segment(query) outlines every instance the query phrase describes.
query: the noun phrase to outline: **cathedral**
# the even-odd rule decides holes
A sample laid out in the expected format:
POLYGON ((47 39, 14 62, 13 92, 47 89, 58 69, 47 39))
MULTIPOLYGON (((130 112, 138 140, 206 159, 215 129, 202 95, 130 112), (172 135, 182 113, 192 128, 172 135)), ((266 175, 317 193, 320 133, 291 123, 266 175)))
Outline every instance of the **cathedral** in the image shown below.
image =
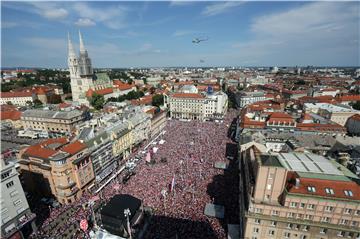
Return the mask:
POLYGON ((112 89, 113 85, 112 82, 106 73, 98 73, 94 74, 90 57, 89 59, 88 53, 85 47, 81 33, 79 30, 80 52, 79 56, 76 55, 72 42, 68 34, 68 65, 70 74, 72 95, 73 101, 79 104, 83 104, 89 106, 89 92, 94 92, 103 90, 108 89, 112 89))

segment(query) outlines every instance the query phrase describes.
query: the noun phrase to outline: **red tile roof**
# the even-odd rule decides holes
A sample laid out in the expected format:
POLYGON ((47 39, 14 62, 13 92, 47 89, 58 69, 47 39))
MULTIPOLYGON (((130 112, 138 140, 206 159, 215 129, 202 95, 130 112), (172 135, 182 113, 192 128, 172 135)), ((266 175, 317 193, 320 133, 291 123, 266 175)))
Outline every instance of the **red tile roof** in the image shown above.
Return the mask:
POLYGON ((349 121, 351 118, 351 120, 360 121, 360 114, 356 114, 348 118, 349 121))
POLYGON ((87 98, 88 97, 92 97, 93 93, 96 93, 100 95, 105 95, 113 93, 113 89, 111 88, 107 88, 94 91, 94 90, 90 88, 86 93, 87 98))
POLYGON ((67 145, 62 148, 62 151, 66 152, 72 155, 73 155, 85 149, 86 147, 87 146, 79 141, 76 141, 67 145))
POLYGON ((0 95, 1 98, 6 98, 23 97, 30 97, 32 96, 32 92, 28 91, 30 92, 25 91, 23 92, 1 92, 0 95))
POLYGON ((57 153, 57 151, 56 149, 52 149, 48 147, 49 145, 57 143, 61 145, 60 146, 65 144, 69 141, 65 138, 56 138, 54 139, 48 139, 40 143, 40 144, 29 146, 26 150, 24 154, 26 156, 38 158, 46 159, 53 155, 57 153))
POLYGON ((299 186, 295 188, 295 178, 293 177, 288 184, 287 187, 288 192, 293 193, 309 195, 314 195, 323 197, 338 198, 348 199, 355 200, 360 200, 360 185, 352 181, 342 181, 328 180, 311 178, 307 178, 301 177, 299 186), (348 196, 345 194, 344 190, 351 191, 353 196, 348 196), (309 192, 307 187, 315 187, 315 192, 309 192), (330 194, 326 192, 327 188, 333 190, 334 194, 330 194))
POLYGON ((298 123, 296 127, 300 130, 305 131, 327 131, 342 132, 346 131, 345 127, 335 123, 333 124, 329 124, 311 123, 298 123))
POLYGON ((345 96, 341 96, 337 98, 337 100, 342 102, 345 101, 360 101, 360 95, 343 95, 345 96))
POLYGON ((134 83, 131 84, 125 83, 119 80, 114 80, 113 83, 117 89, 118 88, 119 90, 123 90, 122 91, 131 89, 136 86, 135 85, 134 83))
POLYGON ((1 110, 0 115, 1 120, 14 120, 12 121, 20 120, 21 116, 22 113, 19 111, 2 111, 1 110))
POLYGON ((204 96, 200 94, 192 93, 176 93, 172 95, 172 97, 177 98, 204 98, 204 96))

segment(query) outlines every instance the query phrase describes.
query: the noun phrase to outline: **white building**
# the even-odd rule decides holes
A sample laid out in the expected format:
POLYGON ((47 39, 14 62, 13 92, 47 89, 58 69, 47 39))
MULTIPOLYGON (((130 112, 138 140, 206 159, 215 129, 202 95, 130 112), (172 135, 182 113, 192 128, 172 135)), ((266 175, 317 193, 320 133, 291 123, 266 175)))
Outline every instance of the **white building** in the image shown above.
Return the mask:
POLYGON ((90 89, 95 91, 110 88, 112 89, 112 84, 111 80, 107 77, 98 77, 94 74, 90 57, 89 59, 88 53, 84 45, 81 33, 79 31, 80 47, 80 54, 78 58, 76 55, 69 35, 68 38, 68 63, 71 81, 71 85, 73 101, 77 102, 80 104, 90 105, 86 96, 86 92, 90 89))
POLYGON ((36 95, 34 94, 30 91, 26 91, 24 92, 1 92, 0 95, 0 104, 6 104, 9 102, 11 102, 11 104, 19 106, 26 106, 30 101, 31 103, 36 99, 37 99, 36 95))
POLYGON ((31 212, 24 192, 19 179, 18 172, 16 171, 15 164, 11 163, 6 164, 2 158, 1 161, 1 238, 24 238, 22 230, 27 229, 31 226, 33 230, 36 230, 35 221, 34 221, 36 215, 31 212))
POLYGON ((235 98, 237 106, 240 108, 259 101, 263 101, 266 100, 265 95, 265 93, 261 91, 257 92, 238 92, 235 94, 235 98))
POLYGON ((170 95, 169 96, 165 95, 165 100, 166 104, 169 109, 171 118, 180 119, 202 120, 221 119, 225 116, 228 106, 228 98, 226 94, 222 92, 218 92, 213 94, 179 93, 175 93, 170 95))

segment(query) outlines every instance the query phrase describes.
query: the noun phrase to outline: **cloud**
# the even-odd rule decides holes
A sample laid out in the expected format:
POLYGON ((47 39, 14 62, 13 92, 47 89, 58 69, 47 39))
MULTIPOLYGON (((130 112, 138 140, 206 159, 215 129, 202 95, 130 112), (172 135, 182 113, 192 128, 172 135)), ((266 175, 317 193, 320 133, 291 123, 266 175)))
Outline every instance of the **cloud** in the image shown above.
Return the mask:
POLYGON ((95 22, 88 18, 79 18, 75 23, 75 25, 82 27, 95 26, 96 24, 95 22))
POLYGON ((125 17, 127 13, 128 9, 125 7, 119 5, 105 8, 96 8, 89 5, 88 3, 84 2, 78 2, 73 5, 73 8, 81 18, 88 19, 94 22, 101 22, 107 27, 113 29, 119 29, 124 27, 128 24, 125 23, 125 17))
POLYGON ((52 2, 27 2, 30 4, 34 7, 33 11, 41 16, 51 20, 60 20, 66 18, 68 15, 69 14, 67 10, 61 7, 56 3, 52 2))
POLYGON ((244 3, 245 2, 238 2, 232 1, 234 2, 221 2, 209 5, 205 7, 201 13, 202 15, 207 16, 213 16, 221 14, 231 10, 232 9, 244 3))
POLYGON ((357 49, 358 45, 353 41, 359 37, 359 22, 360 18, 358 14, 359 5, 349 2, 313 2, 309 3, 305 3, 292 9, 276 13, 264 15, 254 19, 249 27, 253 37, 248 41, 243 41, 234 43, 230 46, 243 56, 252 56, 275 65, 287 65, 290 63, 296 65, 336 65, 340 62, 345 65, 354 64, 350 62, 357 62, 359 65, 357 49))

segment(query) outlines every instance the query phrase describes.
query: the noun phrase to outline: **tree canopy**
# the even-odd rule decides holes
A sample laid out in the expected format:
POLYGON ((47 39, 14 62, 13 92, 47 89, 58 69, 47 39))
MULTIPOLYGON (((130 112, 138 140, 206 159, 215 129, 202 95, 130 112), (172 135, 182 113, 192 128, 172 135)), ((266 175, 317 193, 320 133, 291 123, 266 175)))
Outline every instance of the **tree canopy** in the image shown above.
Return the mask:
POLYGON ((159 107, 160 106, 164 104, 164 96, 161 94, 157 94, 153 96, 152 99, 152 105, 155 106, 159 107))
POLYGON ((105 102, 104 96, 96 93, 93 93, 93 94, 90 100, 90 104, 97 110, 98 110, 102 109, 105 102))

